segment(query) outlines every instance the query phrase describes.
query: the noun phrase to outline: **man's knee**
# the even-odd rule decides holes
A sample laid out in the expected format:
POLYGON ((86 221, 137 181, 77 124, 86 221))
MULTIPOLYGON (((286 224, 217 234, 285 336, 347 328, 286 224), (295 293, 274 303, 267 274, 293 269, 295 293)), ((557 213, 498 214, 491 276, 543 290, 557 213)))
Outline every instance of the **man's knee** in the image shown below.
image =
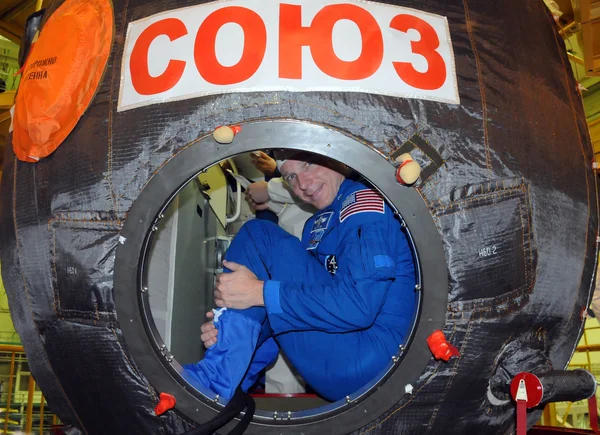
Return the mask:
POLYGON ((254 234, 262 233, 263 232, 268 233, 272 232, 274 228, 279 228, 278 225, 270 221, 261 219, 251 219, 243 225, 238 233, 244 231, 254 234))
POLYGON ((248 239, 256 242, 261 241, 267 245, 276 244, 292 236, 276 224, 272 222, 260 219, 253 219, 246 222, 237 233, 236 238, 248 239))
POLYGON ((232 261, 243 264, 259 276, 257 272, 266 269, 269 274, 282 270, 288 271, 291 263, 304 263, 311 260, 300 241, 296 238, 271 222, 258 220, 251 220, 244 224, 233 240, 226 255, 226 259, 232 261))
POLYGON ((255 247, 252 249, 259 249, 259 245, 263 245, 266 238, 268 237, 269 233, 277 229, 278 226, 268 221, 253 219, 254 220, 247 221, 239 230, 233 239, 229 250, 233 249, 235 251, 243 251, 248 249, 248 245, 255 247))
POLYGON ((269 257, 272 250, 277 243, 273 241, 273 237, 277 237, 276 233, 280 228, 271 222, 253 219, 247 222, 242 226, 232 241, 225 258, 230 261, 233 261, 244 265, 257 274, 257 270, 253 270, 262 264, 259 259, 269 257))

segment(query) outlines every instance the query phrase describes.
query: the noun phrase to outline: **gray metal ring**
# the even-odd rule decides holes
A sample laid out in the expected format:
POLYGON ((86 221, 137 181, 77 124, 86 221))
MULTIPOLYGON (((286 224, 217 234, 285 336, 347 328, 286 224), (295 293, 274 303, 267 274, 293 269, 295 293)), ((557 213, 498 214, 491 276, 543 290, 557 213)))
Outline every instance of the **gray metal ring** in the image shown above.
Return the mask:
POLYGON ((154 223, 181 188, 202 170, 230 156, 263 148, 298 149, 328 156, 353 168, 379 189, 407 224, 409 238, 417 255, 418 273, 422 296, 412 332, 406 348, 399 351, 398 360, 390 363, 380 378, 351 396, 350 401, 344 400, 316 409, 293 414, 293 418, 273 420, 272 413, 258 411, 253 420, 261 426, 249 426, 249 433, 281 433, 347 433, 366 425, 402 399, 407 384, 415 384, 432 357, 425 340, 434 330, 443 328, 446 311, 448 282, 445 258, 441 240, 429 211, 419 194, 413 189, 400 185, 395 178, 395 168, 386 158, 366 144, 336 129, 311 123, 288 119, 250 122, 242 125, 242 129, 231 144, 218 144, 209 134, 192 143, 166 163, 148 182, 130 210, 122 232, 125 242, 118 247, 116 254, 114 287, 117 311, 121 327, 130 352, 146 377, 157 390, 173 394, 177 400, 176 409, 196 422, 202 423, 212 418, 220 408, 208 395, 200 393, 186 383, 181 375, 181 366, 175 361, 168 363, 160 352, 161 340, 148 320, 151 316, 143 299, 148 297, 142 290, 142 271, 150 233, 154 223), (277 141, 277 146, 269 146, 273 141, 277 141))

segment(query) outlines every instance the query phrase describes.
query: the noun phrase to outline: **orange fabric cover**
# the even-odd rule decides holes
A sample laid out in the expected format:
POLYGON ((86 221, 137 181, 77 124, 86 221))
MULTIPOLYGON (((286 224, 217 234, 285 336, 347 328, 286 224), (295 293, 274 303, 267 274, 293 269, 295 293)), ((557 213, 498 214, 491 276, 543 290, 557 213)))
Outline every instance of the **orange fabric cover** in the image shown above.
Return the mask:
POLYGON ((71 132, 90 103, 102 78, 111 49, 114 31, 112 6, 110 0, 66 0, 49 18, 42 29, 38 39, 33 46, 24 66, 15 104, 13 148, 18 160, 34 162, 52 153, 71 132))

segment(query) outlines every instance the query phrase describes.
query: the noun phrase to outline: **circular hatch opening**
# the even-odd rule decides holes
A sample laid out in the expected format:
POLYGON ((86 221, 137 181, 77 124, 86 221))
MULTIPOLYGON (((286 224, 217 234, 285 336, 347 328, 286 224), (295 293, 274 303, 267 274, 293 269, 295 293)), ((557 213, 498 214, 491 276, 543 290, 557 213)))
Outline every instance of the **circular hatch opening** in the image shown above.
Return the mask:
POLYGON ((425 339, 432 331, 443 326, 447 293, 446 269, 438 266, 445 263, 440 240, 430 214, 418 194, 413 189, 397 184, 394 175, 394 167, 381 155, 361 142, 333 129, 297 121, 270 121, 245 124, 233 143, 226 145, 216 143, 210 135, 201 138, 174 157, 150 180, 133 206, 123 231, 123 243, 118 249, 115 276, 115 289, 120 322, 133 357, 156 389, 176 395, 178 410, 198 422, 203 422, 220 410, 225 401, 209 389, 189 382, 182 365, 203 358, 199 327, 205 321, 203 313, 214 307, 211 288, 230 240, 240 226, 228 221, 235 212, 219 202, 218 197, 227 197, 240 188, 230 181, 225 183, 225 192, 219 193, 220 183, 211 180, 218 174, 225 179, 224 163, 239 159, 263 146, 301 150, 332 159, 346 165, 380 192, 395 213, 399 231, 403 232, 412 250, 415 267, 415 302, 412 323, 404 343, 398 343, 398 350, 379 374, 353 393, 335 402, 329 402, 308 390, 309 394, 287 397, 263 394, 255 388, 252 392, 257 406, 254 419, 262 428, 303 425, 304 431, 315 426, 315 433, 329 425, 334 434, 363 426, 402 399, 408 385, 414 384, 430 358, 425 339), (277 145, 268 142, 273 137, 277 138, 277 145), (203 266, 194 268, 195 261, 203 266))

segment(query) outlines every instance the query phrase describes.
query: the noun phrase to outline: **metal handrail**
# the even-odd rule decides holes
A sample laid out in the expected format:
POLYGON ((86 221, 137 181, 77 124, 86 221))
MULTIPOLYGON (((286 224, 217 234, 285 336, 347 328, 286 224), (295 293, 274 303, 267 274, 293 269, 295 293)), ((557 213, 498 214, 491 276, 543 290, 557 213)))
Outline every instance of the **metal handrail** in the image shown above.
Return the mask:
MULTIPOLYGON (((10 420, 11 408, 13 401, 13 396, 16 396, 15 385, 18 374, 15 369, 16 362, 26 362, 27 360, 22 346, 14 345, 4 345, 0 344, 0 353, 5 352, 10 354, 10 365, 6 406, 4 414, 4 424, 1 433, 5 435, 9 433, 9 426, 10 420)), ((36 383, 32 375, 29 372, 29 378, 27 394, 27 403, 25 415, 25 428, 26 433, 32 433, 33 425, 33 413, 34 401, 36 383)), ((45 400, 43 394, 40 394, 39 425, 39 434, 44 435, 44 423, 45 400)), ((58 418, 53 413, 52 418, 52 425, 58 425, 58 418)))

